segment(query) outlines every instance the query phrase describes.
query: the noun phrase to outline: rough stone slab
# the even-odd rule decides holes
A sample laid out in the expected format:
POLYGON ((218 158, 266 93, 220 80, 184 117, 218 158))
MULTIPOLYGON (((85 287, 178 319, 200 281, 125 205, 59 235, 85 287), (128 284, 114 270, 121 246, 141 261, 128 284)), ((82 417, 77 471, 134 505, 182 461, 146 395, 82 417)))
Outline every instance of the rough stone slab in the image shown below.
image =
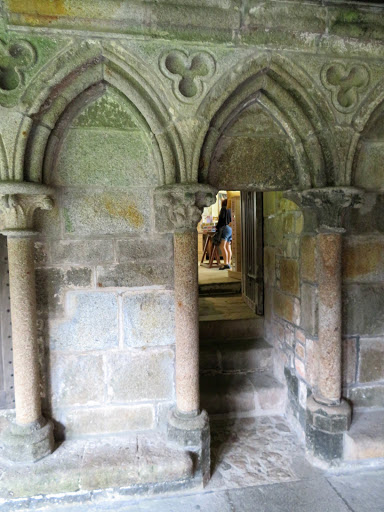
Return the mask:
POLYGON ((275 289, 273 299, 274 309, 275 314, 289 322, 299 325, 300 321, 300 303, 298 299, 284 294, 275 289))
POLYGON ((374 381, 382 381, 384 378, 384 337, 379 338, 374 338, 368 339, 360 338, 359 345, 359 359, 358 378, 359 382, 364 383, 374 381))
POLYGON ((263 339, 240 340, 222 341, 217 340, 204 343, 200 350, 200 368, 203 370, 222 370, 223 372, 257 370, 260 369, 271 369, 272 361, 272 347, 263 339))
POLYGON ((36 289, 38 313, 44 316, 49 312, 58 315, 64 313, 63 289, 73 289, 89 287, 93 285, 92 274, 92 269, 88 267, 71 267, 67 269, 52 267, 36 268, 36 289))
POLYGON ((345 460, 354 460, 369 459, 384 458, 384 411, 372 411, 356 412, 353 414, 351 427, 344 435, 344 456, 345 460))
POLYGON ((173 397, 174 375, 174 354, 172 350, 166 349, 137 349, 127 352, 122 352, 110 353, 105 356, 107 371, 108 397, 111 402, 130 402, 148 400, 168 400, 173 397))
POLYGON ((384 286, 380 284, 355 284, 345 285, 343 289, 343 299, 342 297, 344 334, 347 335, 359 334, 361 336, 379 336, 383 334, 384 330, 384 317, 382 313, 384 310, 384 286))
POLYGON ((355 473, 328 477, 328 480, 332 486, 344 500, 351 510, 359 512, 382 512, 384 500, 383 492, 384 470, 368 470, 360 472, 357 476, 355 473))
POLYGON ((299 482, 292 482, 239 490, 232 490, 228 491, 229 498, 233 507, 233 512, 253 512, 256 510, 262 512, 286 512, 290 511, 301 512, 323 512, 327 511, 338 512, 351 512, 341 499, 324 478, 317 478, 309 480, 303 480, 299 482))
POLYGON ((50 357, 51 397, 53 405, 61 407, 79 405, 93 405, 102 403, 104 400, 104 394, 105 390, 103 360, 101 355, 87 354, 80 354, 76 355, 57 352, 51 352, 50 357))
POLYGON ((384 279, 384 241, 381 239, 373 239, 360 237, 357 239, 347 238, 343 246, 343 263, 342 267, 343 273, 343 277, 349 281, 366 282, 382 282, 384 279))
POLYGON ((382 408, 384 401, 384 386, 380 383, 372 383, 371 385, 367 385, 356 387, 346 388, 345 391, 346 397, 352 401, 354 408, 364 408, 373 407, 382 408))
POLYGON ((89 128, 83 126, 69 130, 60 153, 55 172, 50 181, 52 185, 64 186, 85 185, 136 187, 150 187, 157 184, 157 174, 151 149, 151 142, 146 134, 137 130, 120 130, 113 127, 97 127, 93 126, 89 128), (113 171, 105 172, 112 165, 113 171))
POLYGON ((124 342, 127 347, 141 347, 161 345, 171 345, 175 343, 175 321, 174 317, 175 307, 173 294, 169 293, 151 292, 145 293, 128 294, 123 297, 123 316, 124 342))
POLYGON ((247 375, 255 389, 256 404, 257 414, 263 415, 270 414, 283 414, 285 409, 286 397, 286 390, 283 384, 282 384, 275 378, 271 375, 265 372, 258 372, 247 375))
POLYGON ((108 263, 114 261, 114 241, 110 239, 105 239, 103 240, 56 240, 50 244, 49 251, 51 261, 55 263, 86 265, 108 263))
POLYGON ((151 203, 152 191, 145 189, 136 190, 130 189, 129 193, 120 189, 93 190, 76 188, 77 189, 66 189, 62 198, 62 203, 65 233, 73 235, 104 235, 133 233, 134 232, 149 232, 152 213, 152 207, 151 203))
POLYGON ((215 339, 220 338, 224 339, 255 338, 259 338, 264 336, 264 317, 258 317, 256 318, 252 318, 236 320, 215 320, 217 321, 204 320, 199 322, 200 339, 215 339))
POLYGON ((117 241, 117 255, 118 261, 122 263, 140 260, 165 261, 169 262, 173 260, 173 237, 169 235, 167 235, 160 237, 142 238, 134 238, 121 240, 117 241))
POLYGON ((115 348, 119 345, 118 332, 118 321, 117 317, 118 313, 117 298, 116 294, 103 292, 68 292, 66 298, 66 316, 64 320, 60 321, 58 320, 50 325, 50 345, 52 350, 84 351, 91 350, 102 350, 115 348))
POLYGON ((123 263, 111 266, 101 266, 97 267, 97 286, 102 287, 133 287, 156 286, 166 286, 170 288, 173 286, 173 261, 164 263, 144 262, 123 263))
POLYGON ((201 402, 202 408, 206 410, 210 415, 233 414, 240 414, 255 415, 255 398, 254 389, 249 379, 244 375, 218 375, 204 375, 200 377, 201 397, 201 402))
POLYGON ((82 491, 110 488, 125 487, 176 481, 191 478, 193 473, 193 463, 190 454, 168 444, 164 436, 146 434, 145 437, 134 435, 99 437, 88 440, 71 440, 63 442, 52 455, 32 465, 11 465, 0 459, 0 466, 3 476, 0 482, 0 498, 15 498, 19 497, 82 491))
POLYGON ((150 404, 140 404, 132 406, 87 407, 74 409, 62 409, 58 408, 53 411, 53 415, 56 421, 64 425, 66 439, 81 435, 108 434, 114 434, 137 430, 140 431, 154 428, 155 417, 154 406, 150 404))

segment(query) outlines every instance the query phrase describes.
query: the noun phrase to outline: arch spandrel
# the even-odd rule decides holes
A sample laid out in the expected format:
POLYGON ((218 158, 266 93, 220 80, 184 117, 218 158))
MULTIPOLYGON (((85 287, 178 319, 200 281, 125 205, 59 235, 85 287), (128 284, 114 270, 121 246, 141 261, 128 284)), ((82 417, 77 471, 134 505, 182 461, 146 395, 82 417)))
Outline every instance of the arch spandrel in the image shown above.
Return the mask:
POLYGON ((155 145, 158 149, 159 175, 159 182, 164 185, 183 181, 185 176, 185 158, 177 130, 168 129, 173 124, 168 107, 160 96, 162 91, 156 91, 151 83, 150 70, 143 71, 145 67, 143 63, 137 64, 137 59, 127 54, 123 59, 100 45, 83 43, 70 48, 58 58, 62 66, 60 67, 57 62, 45 67, 34 83, 31 83, 23 98, 23 107, 25 111, 25 118, 20 130, 16 162, 19 167, 18 172, 27 181, 43 182, 43 165, 45 150, 51 131, 58 121, 65 113, 70 104, 78 97, 99 84, 108 84, 120 91, 134 105, 147 125, 155 140, 155 145), (40 90, 34 98, 32 90, 40 90), (26 158, 30 154, 30 159, 26 158))

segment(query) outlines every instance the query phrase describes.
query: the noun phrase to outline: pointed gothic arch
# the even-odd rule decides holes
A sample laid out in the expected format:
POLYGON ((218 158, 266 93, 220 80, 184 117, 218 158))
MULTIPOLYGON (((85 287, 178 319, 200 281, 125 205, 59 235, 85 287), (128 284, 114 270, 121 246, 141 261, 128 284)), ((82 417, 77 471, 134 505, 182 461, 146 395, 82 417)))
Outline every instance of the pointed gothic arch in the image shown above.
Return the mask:
POLYGON ((271 57, 266 53, 236 66, 213 87, 199 108, 198 116, 210 119, 209 127, 199 141, 201 145, 195 156, 198 180, 203 183, 209 183, 209 168, 218 142, 227 127, 238 117, 241 112, 254 103, 258 103, 274 120, 283 130, 291 142, 294 149, 295 161, 300 189, 333 185, 337 179, 339 165, 336 152, 331 143, 330 127, 334 119, 333 114, 325 98, 310 79, 307 74, 287 59, 280 56, 271 57))
POLYGON ((53 61, 46 65, 24 93, 22 100, 24 111, 24 118, 19 131, 14 173, 17 179, 34 182, 43 182, 49 165, 46 152, 51 135, 57 123, 69 116, 75 101, 79 109, 94 100, 106 84, 118 90, 133 106, 155 140, 159 184, 166 185, 185 181, 185 158, 178 134, 171 122, 168 108, 162 99, 161 91, 153 87, 145 65, 135 57, 125 53, 122 49, 119 55, 106 45, 84 43, 68 48, 53 61))

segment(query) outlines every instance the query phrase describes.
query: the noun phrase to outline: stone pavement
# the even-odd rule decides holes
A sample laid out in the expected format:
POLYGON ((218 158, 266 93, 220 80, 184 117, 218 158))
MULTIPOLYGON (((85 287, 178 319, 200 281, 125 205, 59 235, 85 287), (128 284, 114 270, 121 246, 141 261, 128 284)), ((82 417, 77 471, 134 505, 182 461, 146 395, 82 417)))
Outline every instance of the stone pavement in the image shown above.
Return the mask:
POLYGON ((39 498, 25 502, 20 501, 0 506, 0 511, 40 510, 58 512, 197 512, 384 512, 384 467, 352 466, 326 473, 309 465, 304 456, 303 449, 283 417, 276 416, 235 420, 224 420, 212 422, 212 478, 205 490, 187 490, 159 496, 128 496, 118 491, 86 493, 75 493, 67 496, 65 504, 52 496, 49 503, 44 504, 39 498))

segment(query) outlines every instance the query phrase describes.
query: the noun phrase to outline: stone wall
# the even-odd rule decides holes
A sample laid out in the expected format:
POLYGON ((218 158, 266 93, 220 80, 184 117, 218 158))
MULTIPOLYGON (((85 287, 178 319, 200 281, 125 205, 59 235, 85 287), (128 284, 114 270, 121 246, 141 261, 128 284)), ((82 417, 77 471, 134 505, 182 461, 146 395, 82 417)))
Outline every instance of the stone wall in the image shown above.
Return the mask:
POLYGON ((171 236, 156 234, 154 226, 153 191, 157 184, 157 171, 152 154, 151 139, 141 121, 134 114, 130 103, 109 87, 105 94, 81 111, 68 127, 48 180, 56 189, 56 207, 46 216, 37 216, 41 234, 36 245, 36 270, 39 322, 39 338, 46 367, 42 372, 44 380, 44 407, 47 414, 55 419, 59 437, 107 432, 153 429, 162 421, 166 410, 174 398, 174 342, 173 241, 171 236))
MULTIPOLYGON (((265 335, 275 348, 274 369, 280 380, 287 379, 290 413, 300 421, 301 427, 305 427, 305 404, 307 393, 317 386, 318 370, 317 366, 318 334, 318 302, 316 233, 303 231, 303 216, 294 203, 283 198, 283 193, 269 192, 264 194, 265 324, 265 335)), ((370 407, 382 407, 384 396, 384 236, 383 213, 384 203, 381 195, 367 193, 362 208, 350 211, 346 219, 347 232, 343 238, 342 270, 343 274, 343 395, 351 401, 354 409, 370 407)))
POLYGON ((284 198, 282 192, 266 192, 264 196, 264 233, 265 331, 266 339, 274 346, 274 371, 279 380, 288 382, 288 405, 292 418, 296 418, 304 429, 308 377, 307 372, 307 343, 312 341, 307 337, 316 335, 316 316, 315 291, 312 287, 307 269, 312 269, 311 261, 305 265, 300 259, 300 246, 303 227, 303 214, 293 202, 284 198))
POLYGON ((371 193, 366 195, 364 204, 361 209, 351 212, 348 219, 348 233, 344 240, 343 253, 343 298, 344 366, 344 393, 352 402, 355 408, 368 407, 382 407, 384 402, 384 221, 384 205, 383 196, 371 193))

